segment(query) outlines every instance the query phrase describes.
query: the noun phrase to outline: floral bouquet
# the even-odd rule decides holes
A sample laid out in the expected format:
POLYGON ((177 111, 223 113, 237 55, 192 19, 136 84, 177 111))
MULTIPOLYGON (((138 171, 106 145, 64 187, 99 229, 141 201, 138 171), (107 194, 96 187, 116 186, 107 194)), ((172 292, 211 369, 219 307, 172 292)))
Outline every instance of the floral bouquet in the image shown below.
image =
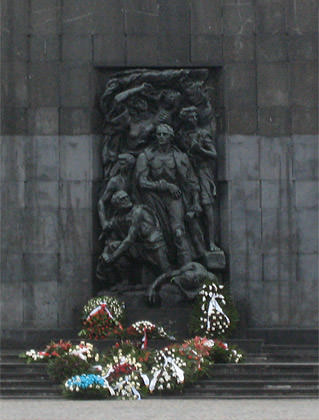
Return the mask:
POLYGON ((19 355, 22 359, 23 358, 27 359, 27 362, 48 361, 50 358, 59 357, 69 352, 72 347, 72 343, 69 341, 63 341, 62 339, 58 342, 51 341, 46 347, 44 351, 38 351, 31 349, 19 355))
POLYGON ((124 318, 124 303, 120 302, 115 298, 107 296, 102 296, 100 297, 90 299, 83 309, 82 316, 82 323, 84 327, 79 333, 80 336, 88 337, 90 339, 99 339, 115 335, 122 335, 123 331, 123 328, 120 321, 124 318))
POLYGON ((105 398, 109 396, 113 396, 114 392, 112 388, 108 385, 108 382, 104 378, 99 375, 91 374, 83 374, 74 376, 67 380, 64 385, 64 391, 65 395, 74 397, 76 396, 81 397, 85 396, 86 398, 90 397, 98 397, 105 398))
POLYGON ((214 341, 214 345, 211 350, 210 354, 210 358, 216 363, 236 363, 236 364, 242 361, 244 356, 242 352, 238 350, 236 346, 228 346, 228 344, 219 340, 216 339, 212 341, 214 341))
POLYGON ((212 363, 209 359, 212 347, 214 346, 214 340, 208 339, 205 337, 201 337, 197 336, 192 339, 184 341, 179 347, 179 352, 182 356, 188 360, 188 366, 190 361, 194 361, 194 367, 191 372, 192 377, 202 371, 204 367, 209 367, 212 363))
POLYGON ((169 336, 162 327, 157 326, 149 321, 144 320, 142 321, 137 321, 127 328, 126 334, 130 336, 137 336, 142 337, 142 344, 141 348, 146 350, 148 343, 148 338, 167 338, 171 340, 175 340, 175 337, 169 336))

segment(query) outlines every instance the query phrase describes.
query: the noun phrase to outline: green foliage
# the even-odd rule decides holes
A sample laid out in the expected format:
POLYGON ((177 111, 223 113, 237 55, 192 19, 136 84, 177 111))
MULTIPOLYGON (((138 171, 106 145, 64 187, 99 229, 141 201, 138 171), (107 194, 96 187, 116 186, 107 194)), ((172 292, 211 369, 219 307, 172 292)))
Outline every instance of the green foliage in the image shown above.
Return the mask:
POLYGON ((51 379, 57 383, 61 383, 72 376, 79 375, 83 373, 87 373, 90 369, 90 364, 89 362, 78 357, 78 356, 67 354, 66 355, 49 360, 47 370, 49 375, 51 379))

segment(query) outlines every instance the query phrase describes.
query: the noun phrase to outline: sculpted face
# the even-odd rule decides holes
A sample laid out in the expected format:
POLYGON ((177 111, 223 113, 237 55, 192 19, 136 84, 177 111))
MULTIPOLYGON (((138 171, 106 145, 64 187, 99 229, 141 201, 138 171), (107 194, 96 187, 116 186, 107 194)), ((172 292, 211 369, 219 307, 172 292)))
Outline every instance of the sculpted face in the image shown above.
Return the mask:
POLYGON ((119 191, 115 193, 114 193, 111 200, 112 205, 116 208, 121 209, 128 209, 132 207, 132 203, 128 195, 125 191, 119 191))
POLYGON ((171 130, 167 127, 164 125, 159 125, 156 130, 156 137, 160 145, 166 145, 170 143, 173 136, 173 134, 171 130))

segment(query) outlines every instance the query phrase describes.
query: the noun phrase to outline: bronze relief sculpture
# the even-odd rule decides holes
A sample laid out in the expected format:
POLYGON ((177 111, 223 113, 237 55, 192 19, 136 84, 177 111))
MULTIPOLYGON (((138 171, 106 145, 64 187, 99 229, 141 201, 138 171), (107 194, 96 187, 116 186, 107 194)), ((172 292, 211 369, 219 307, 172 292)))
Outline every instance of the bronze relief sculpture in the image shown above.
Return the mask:
POLYGON ((126 290, 144 290, 150 303, 154 303, 156 294, 165 283, 176 276, 181 278, 173 280, 182 298, 189 300, 194 298, 204 277, 211 276, 210 272, 225 267, 224 252, 216 245, 216 184, 215 180, 216 142, 216 119, 213 105, 206 86, 208 71, 203 69, 157 70, 138 69, 114 74, 107 83, 101 99, 101 108, 104 115, 104 141, 102 153, 104 179, 98 202, 98 208, 102 232, 100 238, 105 244, 98 262, 97 276, 105 288, 119 292, 126 290))

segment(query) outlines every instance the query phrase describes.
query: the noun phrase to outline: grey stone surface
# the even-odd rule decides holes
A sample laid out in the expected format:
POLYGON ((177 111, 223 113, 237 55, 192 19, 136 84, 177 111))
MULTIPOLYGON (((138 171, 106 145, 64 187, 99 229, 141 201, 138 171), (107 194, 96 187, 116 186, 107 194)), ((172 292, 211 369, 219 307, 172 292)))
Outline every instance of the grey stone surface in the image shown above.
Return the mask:
POLYGON ((295 135, 292 137, 293 145, 293 175, 296 180, 311 180, 318 179, 318 136, 316 135, 313 136, 309 135, 295 135))
POLYGON ((261 205, 263 209, 271 208, 274 209, 278 208, 286 210, 292 208, 296 205, 296 189, 295 182, 289 179, 276 179, 274 180, 261 180, 261 205))
POLYGON ((74 181, 79 180, 87 181, 92 179, 92 136, 83 135, 81 136, 60 136, 60 158, 61 162, 60 171, 60 176, 62 180, 74 181))
POLYGON ((228 3, 224 5, 223 12, 223 29, 225 34, 252 34, 255 30, 255 14, 253 1, 248 0, 243 3, 228 3))
POLYGON ((57 279, 59 261, 58 263, 58 254, 52 253, 53 252, 45 253, 41 252, 35 253, 31 253, 27 252, 23 254, 24 270, 24 282, 27 284, 31 284, 35 281, 41 282, 52 282, 53 279, 57 279))
POLYGON ((267 35, 262 34, 257 36, 256 44, 257 62, 279 62, 283 61, 283 62, 287 61, 288 55, 288 42, 287 38, 281 35, 265 34, 267 35))
POLYGON ((33 33, 40 34, 45 34, 56 33, 60 30, 59 23, 59 15, 60 11, 56 0, 42 0, 40 4, 37 0, 31 0, 30 7, 30 29, 33 33))
POLYGON ((237 209, 260 209, 260 181, 243 181, 238 179, 231 182, 231 192, 229 193, 231 198, 231 204, 232 208, 237 209))
POLYGON ((24 212, 24 217, 22 222, 23 226, 22 242, 24 242, 24 250, 31 252, 58 252, 59 248, 59 223, 57 211, 56 209, 36 208, 27 208, 24 212))
POLYGON ((63 36, 62 43, 62 61, 91 62, 92 60, 92 36, 88 34, 84 35, 79 35, 67 34, 63 36))
POLYGON ((297 62, 291 64, 290 72, 291 76, 291 88, 292 104, 302 106, 309 107, 313 107, 318 105, 317 93, 318 79, 318 66, 316 62, 297 62))
POLYGON ((76 260, 78 254, 91 254, 92 250, 92 213, 91 209, 77 209, 70 208, 66 209, 60 209, 59 214, 59 252, 68 256, 73 256, 74 260, 76 260))
POLYGON ((7 30, 7 31, 4 30, 1 35, 1 56, 3 61, 27 61, 29 58, 28 49, 28 45, 29 39, 27 35, 23 33, 18 33, 11 31, 7 30))
POLYGON ((125 65, 125 38, 124 33, 117 34, 119 33, 115 32, 107 35, 100 34, 94 35, 93 41, 94 43, 93 55, 94 59, 94 64, 97 65, 112 66, 116 65, 121 66, 125 65))
MULTIPOLYGON (((31 64, 29 76, 30 102, 31 107, 55 107, 59 105, 59 82, 58 84, 60 70, 59 65, 55 62, 42 62, 31 64)), ((26 87, 28 85, 25 83, 26 87)))
POLYGON ((231 252, 253 253, 257 253, 261 248, 261 221, 262 215, 260 209, 247 209, 239 208, 237 209, 232 209, 231 232, 231 252))
POLYGON ((1 282, 0 288, 1 292, 1 296, 2 302, 6 303, 1 305, 1 315, 2 325, 6 325, 8 329, 9 328, 15 328, 19 325, 23 325, 23 296, 21 284, 18 282, 1 282))
POLYGON ((56 134, 59 130, 59 109, 56 107, 41 107, 39 108, 29 108, 28 113, 28 130, 29 134, 46 135, 52 135, 56 134))
POLYGON ((273 34, 286 32, 286 17, 287 13, 288 5, 287 1, 269 0, 257 0, 256 7, 256 29, 257 33, 268 33, 273 34))
POLYGON ((134 35, 136 34, 128 36, 126 44, 126 61, 128 65, 135 66, 151 66, 158 63, 158 57, 159 41, 158 36, 154 35, 149 35, 145 34, 141 35, 134 35))
POLYGON ((125 32, 128 36, 133 35, 156 35, 158 32, 158 28, 159 22, 158 13, 144 12, 140 10, 126 10, 124 16, 125 28, 125 32))
POLYGON ((10 284, 21 285, 24 279, 24 259, 22 253, 16 253, 2 252, 1 257, 1 271, 2 273, 1 282, 10 284))
POLYGON ((226 116, 226 129, 229 134, 239 134, 237 133, 246 134, 255 134, 257 130, 257 111, 255 106, 245 106, 244 110, 240 107, 231 109, 232 110, 227 111, 226 116))
POLYGON ((90 88, 91 72, 91 66, 88 64, 73 64, 65 63, 61 69, 61 105, 67 107, 86 107, 92 105, 93 99, 94 94, 90 88))
POLYGON ((228 172, 227 178, 230 179, 253 180, 259 179, 259 138, 255 136, 243 136, 237 135, 227 137, 227 157, 228 163, 227 174, 228 172))
POLYGON ((69 0, 66 2, 64 2, 62 12, 62 33, 91 33, 94 28, 94 10, 95 2, 88 0, 69 0))
POLYGON ((298 236, 296 230, 296 216, 293 208, 289 208, 284 211, 280 208, 267 208, 262 211, 262 251, 269 254, 294 253, 298 245, 298 236))
POLYGON ((287 27, 289 32, 294 34, 309 33, 318 31, 318 24, 317 20, 318 12, 318 2, 315 0, 294 0, 292 4, 289 5, 287 16, 287 27))
POLYGON ((294 106, 291 110, 292 128, 292 132, 298 134, 313 134, 318 133, 318 108, 310 108, 294 106))
POLYGON ((247 62, 254 61, 255 57, 255 40, 253 36, 231 35, 225 36, 223 38, 223 54, 225 63, 232 62, 247 62))
POLYGON ((216 35, 222 32, 222 0, 204 0, 199 2, 195 0, 191 0, 191 30, 192 34, 211 34, 209 35, 215 34, 216 35))
POLYGON ((203 34, 205 35, 199 34, 201 35, 192 35, 191 42, 191 61, 194 65, 197 64, 201 64, 209 62, 213 65, 217 65, 221 63, 222 59, 222 40, 220 36, 214 36, 203 34))
POLYGON ((298 251, 301 253, 311 253, 318 252, 318 216, 319 218, 318 207, 313 209, 309 208, 301 208, 297 209, 296 215, 297 231, 297 241, 298 251))
POLYGON ((261 179, 292 179, 293 163, 293 150, 291 140, 289 137, 262 137, 260 140, 260 173, 261 179))
POLYGON ((57 181, 49 181, 29 180, 25 182, 25 203, 26 207, 41 208, 50 208, 57 209, 59 206, 59 186, 57 181))
POLYGON ((27 134, 28 128, 27 108, 19 107, 2 107, 1 110, 1 118, 2 134, 17 135, 27 134))
POLYGON ((296 195, 296 206, 302 208, 300 207, 309 208, 314 208, 318 207, 319 202, 318 181, 295 181, 296 195))
POLYGON ((225 105, 230 109, 256 105, 256 69, 253 64, 233 63, 235 64, 225 65, 225 105))
POLYGON ((262 135, 269 136, 284 136, 290 131, 291 115, 291 111, 289 107, 277 106, 270 107, 258 107, 258 133, 262 135))
POLYGON ((1 220, 1 252, 16 253, 22 253, 24 244, 24 209, 15 208, 12 208, 2 211, 1 220))
POLYGON ((315 60, 318 56, 318 37, 314 34, 297 34, 299 35, 289 36, 289 46, 288 48, 289 58, 291 61, 298 61, 315 60))
POLYGON ((2 105, 8 107, 24 107, 28 106, 28 72, 27 63, 24 61, 10 61, 5 64, 2 68, 2 88, 1 95, 2 105))
POLYGON ((75 135, 90 134, 92 130, 91 117, 92 112, 90 108, 76 107, 61 107, 59 113, 60 133, 63 135, 75 135))
POLYGON ((59 165, 60 161, 59 152, 59 140, 58 136, 31 136, 29 142, 26 146, 25 155, 25 163, 26 179, 35 179, 43 181, 57 181, 59 174, 59 165))
POLYGON ((1 209, 2 207, 4 212, 6 209, 15 208, 24 208, 25 204, 25 181, 7 181, 5 182, 1 182, 1 209))
POLYGON ((73 208, 74 209, 88 208, 91 209, 93 205, 92 183, 85 181, 62 181, 59 186, 60 190, 60 207, 63 209, 73 208))
POLYGON ((45 62, 58 61, 60 58, 60 45, 61 37, 57 35, 50 35, 44 34, 40 36, 36 32, 30 36, 30 59, 33 63, 38 62, 45 62))
POLYGON ((289 102, 289 98, 288 69, 288 65, 285 63, 268 63, 266 64, 260 64, 257 70, 258 92, 258 106, 287 106, 289 102))

